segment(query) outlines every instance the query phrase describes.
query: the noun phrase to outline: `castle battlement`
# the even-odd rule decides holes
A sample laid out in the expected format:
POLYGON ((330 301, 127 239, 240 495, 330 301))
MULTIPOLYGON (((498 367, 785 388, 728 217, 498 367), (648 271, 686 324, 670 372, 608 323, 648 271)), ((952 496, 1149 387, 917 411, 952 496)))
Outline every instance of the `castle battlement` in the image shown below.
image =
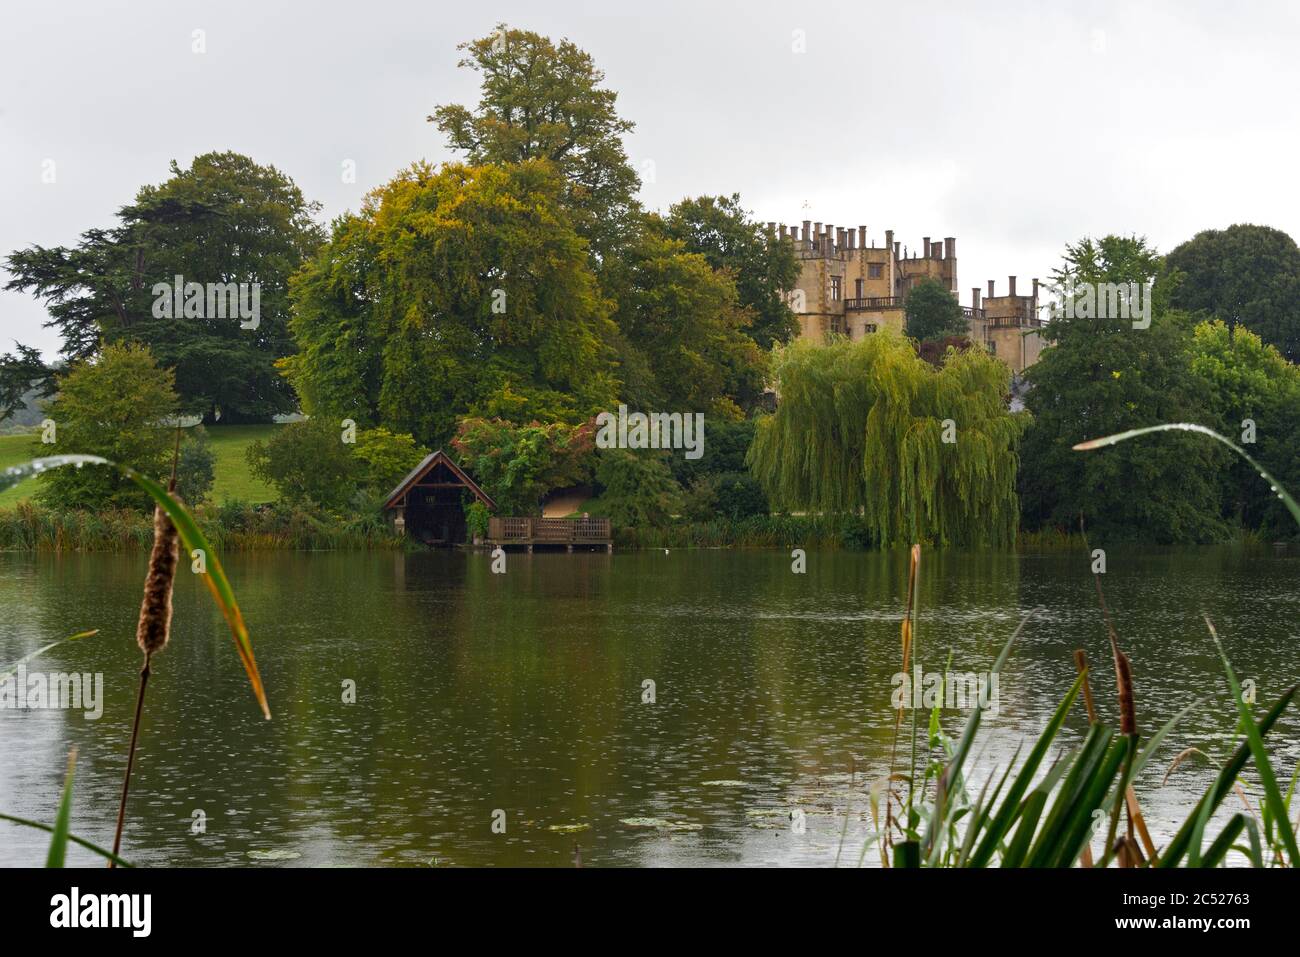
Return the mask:
MULTIPOLYGON (((805 219, 799 227, 773 221, 767 223, 768 234, 792 242, 802 272, 790 298, 801 325, 801 338, 824 342, 834 335, 857 339, 887 326, 904 333, 904 305, 908 291, 924 279, 934 279, 958 297, 956 237, 933 240, 927 235, 915 253, 896 239, 893 229, 885 230, 883 244, 877 245, 864 224, 849 228, 805 219)), ((1003 358, 1017 375, 1036 360, 1042 347, 1041 336, 1031 331, 1039 326, 1039 279, 1032 279, 1032 294, 1018 295, 1015 276, 1009 276, 1007 295, 996 296, 994 281, 989 279, 987 297, 974 287, 970 306, 962 307, 970 326, 969 337, 1003 358)))

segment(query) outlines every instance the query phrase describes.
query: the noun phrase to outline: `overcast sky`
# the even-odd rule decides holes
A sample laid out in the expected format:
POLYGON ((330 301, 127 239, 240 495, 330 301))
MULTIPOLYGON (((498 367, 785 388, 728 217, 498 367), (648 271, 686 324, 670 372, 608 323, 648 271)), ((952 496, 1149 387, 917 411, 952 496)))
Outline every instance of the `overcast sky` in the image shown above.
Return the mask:
MULTIPOLYGON (((630 159, 644 173, 643 202, 660 209, 687 195, 737 192, 760 220, 866 225, 877 244, 888 227, 913 250, 927 237, 957 236, 961 301, 989 279, 1046 277, 1067 240, 1110 232, 1143 234, 1164 251, 1202 229, 1256 221, 1300 236, 1300 193, 1297 188, 1300 3, 916 2, 631 2, 273 2, 51 2, 6 6, 0 18, 0 255, 31 244, 73 244, 85 228, 108 225, 141 185, 166 180, 169 161, 230 148, 282 169, 332 218, 414 159, 452 158, 427 116, 436 104, 477 102, 476 74, 456 67, 458 42, 490 33, 497 21, 572 40, 592 54, 636 130, 626 139, 630 159), (194 30, 205 31, 206 53, 192 52, 194 30), (351 158, 357 182, 344 184, 340 169, 351 158), (54 161, 55 183, 42 183, 46 160, 54 161)), ((59 345, 37 300, 0 291, 0 351, 16 339, 53 354, 59 345)))

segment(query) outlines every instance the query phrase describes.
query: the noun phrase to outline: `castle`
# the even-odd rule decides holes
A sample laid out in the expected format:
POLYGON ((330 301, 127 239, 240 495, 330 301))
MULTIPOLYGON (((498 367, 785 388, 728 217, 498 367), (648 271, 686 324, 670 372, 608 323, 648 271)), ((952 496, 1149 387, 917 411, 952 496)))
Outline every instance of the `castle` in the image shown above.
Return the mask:
MULTIPOLYGON (((801 338, 823 343, 831 333, 857 339, 886 326, 904 332, 904 302, 908 291, 925 278, 934 279, 958 296, 956 238, 946 236, 941 243, 925 237, 919 254, 909 256, 887 229, 883 246, 867 245, 867 227, 848 228, 804 220, 801 227, 768 222, 768 233, 791 240, 802 271, 790 298, 801 325, 801 338)), ((989 280, 985 297, 978 286, 973 288, 971 305, 962 308, 969 323, 969 338, 1003 359, 1017 376, 1036 361, 1043 347, 1039 309, 1039 279, 1034 278, 1031 295, 1018 295, 1016 277, 1010 275, 1006 295, 996 296, 994 280, 989 280)))

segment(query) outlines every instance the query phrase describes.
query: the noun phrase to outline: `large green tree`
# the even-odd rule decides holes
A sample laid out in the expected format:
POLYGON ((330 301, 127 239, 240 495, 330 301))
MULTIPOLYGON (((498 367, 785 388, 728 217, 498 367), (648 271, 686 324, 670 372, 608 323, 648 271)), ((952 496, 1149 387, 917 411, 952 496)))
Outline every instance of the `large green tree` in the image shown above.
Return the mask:
POLYGON ((614 317, 617 324, 622 397, 635 408, 703 412, 723 418, 739 418, 741 409, 752 406, 763 389, 766 364, 764 355, 748 333, 754 314, 739 303, 734 281, 725 273, 714 270, 703 255, 687 251, 684 243, 668 235, 660 218, 650 215, 609 268, 611 283, 619 292, 614 317))
MULTIPOLYGON (((47 303, 49 322, 62 336, 62 359, 74 362, 92 357, 104 344, 134 342, 146 345, 161 364, 174 369, 183 410, 226 422, 259 421, 294 408, 293 394, 275 368, 275 361, 293 351, 288 322, 288 279, 323 239, 313 217, 318 209, 285 174, 234 152, 199 155, 184 170, 173 160, 168 181, 140 189, 134 202, 120 209, 116 226, 86 231, 74 247, 33 247, 12 253, 5 262, 11 277, 4 288, 33 293, 47 303), (257 321, 208 314, 207 285, 244 284, 244 302, 251 307, 257 286, 257 321), (172 285, 177 277, 205 288, 200 316, 160 308, 156 284, 172 285)), ((11 411, 13 396, 34 382, 47 396, 53 389, 54 369, 45 365, 35 351, 21 346, 0 362, 0 416, 11 411)))
POLYGON ((616 113, 616 93, 603 87, 604 76, 590 55, 566 39, 557 43, 538 33, 498 25, 493 34, 458 46, 465 54, 459 64, 482 75, 480 101, 475 109, 456 104, 438 106, 429 118, 471 165, 514 164, 542 158, 554 164, 566 183, 565 200, 579 234, 589 241, 597 260, 619 247, 640 207, 635 197, 641 181, 628 160, 621 137, 635 127, 616 113))
POLYGON ((368 197, 361 212, 335 221, 332 239, 295 279, 292 327, 300 350, 282 364, 309 414, 388 426, 434 449, 451 440, 459 418, 470 415, 524 422, 532 420, 580 422, 612 405, 617 391, 610 345, 614 331, 587 260, 585 244, 572 228, 562 204, 564 184, 548 161, 534 160, 519 164, 476 167, 414 165, 368 197))
POLYGON ((871 539, 884 546, 924 542, 959 545, 1007 545, 1014 541, 1018 518, 1015 482, 1021 418, 1008 412, 1004 399, 1010 382, 1007 366, 983 350, 950 351, 939 370, 919 357, 908 340, 886 329, 863 339, 816 346, 800 340, 778 351, 773 374, 781 399, 774 415, 760 417, 747 461, 774 505, 785 508, 862 514, 871 539))
POLYGON ((683 200, 671 207, 665 221, 669 235, 683 242, 686 250, 702 255, 714 270, 723 272, 735 281, 739 304, 754 314, 746 332, 763 350, 770 349, 773 344, 787 342, 799 332, 798 321, 787 300, 787 295, 797 282, 801 270, 792 244, 767 233, 741 205, 739 194, 728 196, 704 196, 683 200))
POLYGON ((905 302, 905 326, 907 335, 919 342, 924 342, 968 335, 969 325, 964 316, 959 302, 949 289, 936 279, 924 278, 908 291, 905 302))
POLYGON ((441 105, 429 117, 471 164, 509 168, 522 163, 546 163, 555 169, 564 185, 557 202, 587 249, 602 297, 615 305, 609 337, 623 399, 640 408, 679 406, 733 417, 762 390, 763 362, 755 343, 763 348, 791 334, 790 314, 777 292, 795 282, 793 256, 785 244, 768 245, 753 234, 736 200, 688 203, 669 221, 643 211, 636 197, 641 180, 627 158, 622 138, 634 125, 617 114, 616 99, 590 55, 567 40, 557 42, 534 32, 501 26, 490 35, 461 45, 462 65, 482 75, 477 106, 441 105))
MULTIPOLYGON (((94 357, 75 362, 56 379, 57 394, 47 408, 47 417, 54 422, 53 443, 36 442, 31 449, 35 455, 87 454, 101 456, 130 467, 155 480, 165 480, 170 470, 176 430, 167 426, 177 407, 173 372, 160 366, 145 347, 133 345, 108 345, 94 357)), ((41 476, 37 497, 45 504, 58 509, 129 507, 148 508, 149 496, 114 469, 98 466, 52 469, 41 476)))
POLYGON ((1067 245, 1063 262, 1052 277, 1059 288, 1073 288, 1079 296, 1087 283, 1152 283, 1152 320, 1148 328, 1134 328, 1130 317, 1070 318, 1061 310, 1042 331, 1049 345, 1025 376, 1032 386, 1024 400, 1034 419, 1022 443, 1021 500, 1026 526, 1077 531, 1081 514, 1091 535, 1099 541, 1207 542, 1223 538, 1229 531, 1220 514, 1220 473, 1227 463, 1227 452, 1191 434, 1170 432, 1085 455, 1071 448, 1083 440, 1162 422, 1214 422, 1211 387, 1191 367, 1192 320, 1169 307, 1169 278, 1156 251, 1141 238, 1112 236, 1067 245))
MULTIPOLYGON (((1243 446, 1288 488, 1300 487, 1300 368, 1286 360, 1276 349, 1245 328, 1231 329, 1222 320, 1197 324, 1191 346, 1191 368, 1196 375, 1208 381, 1212 389, 1210 403, 1215 420, 1207 423, 1243 446)), ((1277 496, 1260 480, 1254 469, 1238 457, 1232 457, 1223 475, 1224 518, 1244 527, 1295 535, 1295 523, 1277 496)))
POLYGON ((1169 252, 1167 265, 1183 274, 1173 291, 1172 304, 1176 307, 1224 321, 1231 330, 1241 325, 1258 334, 1265 343, 1275 346, 1289 361, 1300 361, 1300 249, 1287 233, 1271 227, 1239 223, 1222 230, 1205 230, 1169 252))

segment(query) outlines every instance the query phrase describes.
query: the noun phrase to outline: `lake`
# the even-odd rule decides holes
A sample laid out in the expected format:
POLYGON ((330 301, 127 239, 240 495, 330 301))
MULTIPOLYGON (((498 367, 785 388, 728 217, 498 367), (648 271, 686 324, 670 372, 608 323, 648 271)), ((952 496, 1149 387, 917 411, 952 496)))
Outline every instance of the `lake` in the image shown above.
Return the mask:
MULTIPOLYGON (((509 554, 506 574, 493 574, 486 552, 240 554, 224 560, 249 625, 275 720, 261 718, 227 629, 201 583, 182 565, 171 644, 153 663, 122 856, 139 865, 573 866, 576 852, 587 865, 857 865, 870 829, 866 787, 889 771, 907 561, 906 553, 809 552, 806 574, 793 574, 789 552, 772 550, 673 550, 594 554, 509 554)), ((1221 668, 1200 615, 1210 613, 1242 678, 1254 680, 1263 703, 1300 678, 1300 554, 1226 547, 1164 552, 1111 550, 1104 585, 1121 642, 1133 662, 1140 731, 1148 735, 1193 699, 1204 702, 1174 733, 1137 783, 1144 814, 1159 844, 1198 798, 1232 744, 1234 718, 1221 668), (1192 754, 1161 784, 1172 757, 1193 746, 1215 760, 1192 754)), ((68 633, 99 627, 98 636, 61 645, 27 666, 45 672, 103 672, 104 710, 98 721, 73 710, 0 710, 0 811, 53 823, 69 748, 79 748, 73 832, 107 847, 111 842, 141 658, 133 640, 147 555, 36 555, 0 554, 0 667, 68 633)), ((1114 678, 1088 563, 1080 553, 973 554, 929 551, 922 561, 918 647, 924 669, 985 672, 1025 611, 1038 609, 998 681, 998 706, 977 746, 982 770, 1004 766, 1022 737, 1034 738, 1074 678, 1073 648, 1087 649, 1099 708, 1114 717, 1114 678)), ((0 865, 40 865, 48 836, 0 821, 0 865)), ((1284 789, 1300 755, 1300 711, 1293 706, 1268 739, 1284 789)), ((1060 741, 1080 741, 1087 722, 1078 706, 1060 741)), ((959 736, 966 712, 945 710, 944 729, 959 736)), ((70 863, 100 865, 99 858, 73 846, 70 863)))

